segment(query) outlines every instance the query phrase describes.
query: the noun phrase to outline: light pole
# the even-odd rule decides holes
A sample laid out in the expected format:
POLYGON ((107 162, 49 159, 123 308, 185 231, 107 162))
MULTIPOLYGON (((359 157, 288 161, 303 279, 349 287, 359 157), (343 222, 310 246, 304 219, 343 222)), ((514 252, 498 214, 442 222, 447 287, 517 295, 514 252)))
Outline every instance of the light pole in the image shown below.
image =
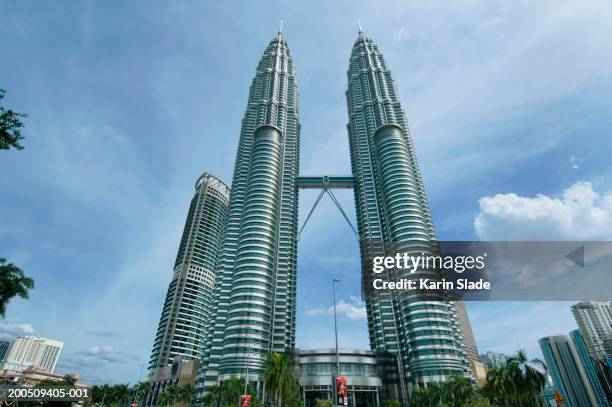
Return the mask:
POLYGON ((249 340, 250 328, 249 326, 247 333, 246 343, 248 351, 247 354, 246 368, 245 381, 244 391, 243 394, 245 395, 247 394, 248 380, 249 369, 250 357, 250 349, 249 340))
MULTIPOLYGON (((332 282, 333 290, 333 308, 334 314, 335 336, 335 340, 336 362, 336 378, 340 377, 340 363, 339 359, 338 336, 337 318, 336 313, 336 283, 340 283, 340 279, 333 278, 332 282)), ((332 392, 335 392, 335 389, 336 384, 334 379, 332 385, 332 389, 334 389, 332 392)), ((337 403, 337 397, 334 397, 334 405, 338 404, 337 403)))
POLYGON ((134 397, 134 404, 137 404, 139 400, 138 397, 139 397, 141 380, 144 370, 145 366, 144 363, 141 363, 140 366, 141 368, 140 373, 138 379, 137 386, 137 390, 134 397))

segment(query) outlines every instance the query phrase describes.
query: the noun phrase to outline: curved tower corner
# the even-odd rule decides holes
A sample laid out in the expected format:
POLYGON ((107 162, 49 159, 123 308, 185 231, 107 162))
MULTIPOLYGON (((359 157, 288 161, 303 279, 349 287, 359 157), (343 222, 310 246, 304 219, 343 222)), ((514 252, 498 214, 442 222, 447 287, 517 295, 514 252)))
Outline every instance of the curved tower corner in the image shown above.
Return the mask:
MULTIPOLYGON (((374 41, 360 32, 351 53, 348 75, 348 88, 346 94, 349 120, 347 125, 353 175, 355 179, 355 194, 363 273, 369 273, 368 257, 389 243, 407 248, 416 243, 420 255, 436 238, 429 207, 406 118, 399 99, 394 81, 383 57, 374 41)), ((388 352, 397 356, 402 372, 399 388, 410 388, 444 380, 454 374, 469 374, 465 348, 454 304, 449 302, 401 298, 394 294, 382 292, 366 296, 366 305, 370 343, 373 351, 388 352)), ((405 400, 406 394, 400 394, 405 400)))
POLYGON ((258 65, 249 92, 249 96, 240 134, 225 232, 214 295, 214 315, 207 331, 200 372, 197 385, 197 403, 209 387, 232 377, 244 377, 248 368, 248 381, 261 381, 263 361, 269 351, 286 352, 295 348, 297 232, 298 200, 296 183, 299 164, 299 137, 300 129, 297 104, 298 94, 294 64, 284 35, 279 32, 269 43, 258 65))

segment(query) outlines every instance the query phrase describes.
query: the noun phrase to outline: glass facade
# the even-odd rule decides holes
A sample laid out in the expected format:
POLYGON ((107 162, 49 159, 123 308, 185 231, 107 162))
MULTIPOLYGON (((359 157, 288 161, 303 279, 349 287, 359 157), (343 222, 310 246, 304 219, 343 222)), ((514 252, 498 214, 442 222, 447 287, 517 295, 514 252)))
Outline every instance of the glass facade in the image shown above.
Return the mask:
POLYGON ((597 407, 608 407, 608 402, 596 371, 593 361, 590 356, 584 339, 579 330, 573 330, 569 335, 577 351, 579 358, 583 365, 596 398, 599 403, 597 407))
POLYGON ((295 348, 297 232, 297 174, 299 166, 299 126, 297 105, 298 93, 293 61, 284 35, 279 32, 270 42, 258 65, 252 82, 239 140, 225 231, 213 299, 214 316, 207 329, 201 371, 196 385, 199 399, 208 387, 234 376, 244 376, 248 366, 250 380, 256 380, 261 376, 263 362, 269 351, 284 352, 295 348))
MULTIPOLYGON (((312 376, 329 375, 335 374, 336 368, 336 363, 314 363, 310 364, 300 365, 300 375, 312 376)), ((366 365, 355 363, 340 363, 340 375, 349 375, 354 374, 364 376, 376 376, 377 373, 376 366, 366 365)))
MULTIPOLYGON (((348 110, 348 128, 352 170, 355 181, 354 189, 362 256, 363 273, 370 273, 367 260, 376 244, 392 242, 409 253, 411 242, 429 242, 436 239, 426 195, 407 123, 392 76, 375 42, 360 32, 354 44, 350 59, 346 97, 348 110)), ((417 298, 403 298, 389 292, 366 296, 369 336, 372 351, 385 350, 400 356, 405 383, 402 387, 407 388, 415 385, 426 386, 433 382, 444 380, 453 374, 469 374, 469 366, 462 332, 453 302, 422 301, 417 298)), ((420 244, 418 255, 430 245, 420 244)))
POLYGON ((590 383, 586 372, 581 362, 577 351, 569 336, 565 335, 559 335, 540 338, 539 344, 555 386, 562 395, 568 407, 597 406, 597 400, 590 383))

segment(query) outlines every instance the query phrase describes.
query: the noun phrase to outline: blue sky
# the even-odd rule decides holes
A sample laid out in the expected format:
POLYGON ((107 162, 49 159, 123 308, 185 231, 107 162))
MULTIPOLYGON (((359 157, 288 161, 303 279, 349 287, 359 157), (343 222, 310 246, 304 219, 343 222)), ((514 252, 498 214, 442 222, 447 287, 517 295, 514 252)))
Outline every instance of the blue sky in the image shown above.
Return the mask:
MULTIPOLYGON (((302 133, 301 174, 349 174, 345 95, 348 60, 360 16, 365 33, 376 40, 392 70, 411 128, 439 237, 448 240, 531 238, 612 240, 611 94, 612 88, 612 6, 607 1, 481 2, 347 2, 127 2, 114 1, 18 2, 1 1, 0 88, 7 89, 6 105, 28 113, 24 151, 0 152, 0 255, 21 266, 37 282, 29 300, 13 300, 0 327, 0 336, 30 333, 65 341, 59 371, 78 371, 85 382, 134 382, 145 377, 142 366, 147 363, 194 182, 201 172, 210 171, 230 182, 240 125, 256 64, 281 19, 298 71, 302 133)), ((356 298, 359 294, 358 251, 352 233, 330 201, 325 199, 301 237, 298 277, 298 345, 305 348, 333 346, 330 279, 335 275, 344 281, 339 286, 341 347, 368 348, 363 305, 356 298)), ((538 337, 566 332, 575 326, 567 303, 481 303, 468 305, 479 349, 511 352, 520 346, 536 357, 538 337)), ((316 191, 301 194, 301 219, 316 198, 316 191)), ((337 193, 347 212, 354 216, 351 191, 337 193)))

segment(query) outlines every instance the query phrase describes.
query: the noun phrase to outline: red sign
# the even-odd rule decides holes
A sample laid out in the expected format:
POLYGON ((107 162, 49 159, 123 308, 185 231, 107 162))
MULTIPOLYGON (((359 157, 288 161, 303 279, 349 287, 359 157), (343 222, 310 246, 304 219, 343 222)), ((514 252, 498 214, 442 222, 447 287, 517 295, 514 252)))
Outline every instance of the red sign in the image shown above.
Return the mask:
POLYGON ((564 399, 562 395, 558 391, 554 396, 555 401, 557 405, 557 406, 561 406, 564 402, 564 399))
POLYGON ((246 395, 241 395, 240 400, 240 406, 243 407, 250 407, 251 403, 252 395, 248 395, 248 394, 246 395))
POLYGON ((337 377, 336 380, 337 403, 337 405, 341 405, 346 406, 348 405, 348 394, 347 381, 345 377, 337 377))

